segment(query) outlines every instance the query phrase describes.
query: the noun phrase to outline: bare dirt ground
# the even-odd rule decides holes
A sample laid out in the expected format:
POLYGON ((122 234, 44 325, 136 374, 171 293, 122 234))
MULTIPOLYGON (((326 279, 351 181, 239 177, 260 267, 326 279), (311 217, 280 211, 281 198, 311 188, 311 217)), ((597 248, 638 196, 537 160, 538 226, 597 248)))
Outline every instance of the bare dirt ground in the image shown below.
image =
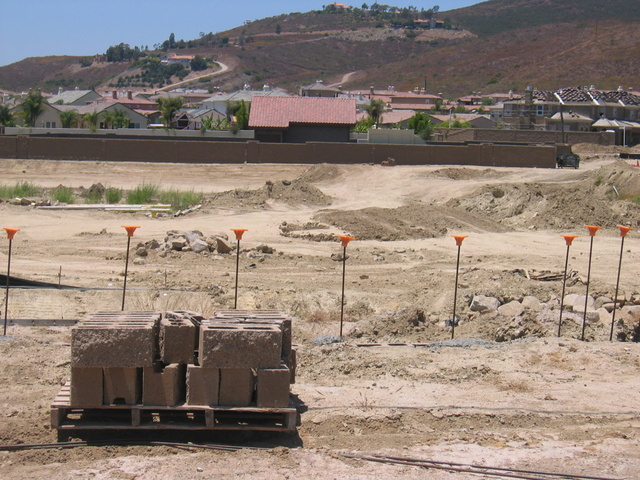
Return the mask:
MULTIPOLYGON (((579 234, 570 250, 569 269, 576 272, 565 293, 584 294, 589 244, 586 223, 605 227, 595 236, 590 291, 594 296, 614 296, 621 242, 616 224, 640 227, 639 206, 629 200, 640 195, 640 170, 615 157, 616 150, 579 146, 583 161, 579 170, 508 169, 430 166, 385 168, 378 165, 159 165, 124 163, 0 160, 0 184, 26 180, 47 188, 63 185, 88 188, 95 183, 129 189, 145 181, 205 193, 204 207, 186 216, 152 218, 141 213, 49 210, 0 202, 1 225, 21 228, 13 243, 11 273, 22 278, 58 283, 77 286, 82 290, 11 289, 8 318, 81 318, 85 313, 120 307, 126 240, 123 224, 139 225, 133 244, 163 240, 169 230, 199 230, 206 236, 231 233, 230 228, 248 228, 241 243, 239 308, 280 308, 299 317, 293 328, 299 367, 293 392, 300 403, 301 423, 297 435, 240 434, 190 435, 164 433, 161 440, 225 443, 254 447, 237 453, 152 446, 105 446, 0 452, 1 478, 189 479, 256 478, 408 478, 459 479, 470 475, 347 459, 340 454, 375 454, 615 478, 640 478, 639 348, 633 340, 638 319, 620 311, 614 337, 629 340, 609 342, 609 316, 587 322, 585 343, 579 340, 582 316, 567 312, 561 338, 556 337, 562 282, 534 280, 534 272, 562 273, 566 248, 560 234, 579 234), (518 318, 469 311, 470 298, 479 294, 497 297, 503 303, 534 295, 547 307, 546 314, 528 311, 518 318), (337 232, 357 237, 348 247, 344 343, 318 346, 310 341, 321 334, 338 335, 342 262, 337 232), (469 235, 461 250, 456 339, 449 342, 457 250, 451 234, 469 235), (497 342, 497 331, 519 330, 518 340, 497 342), (262 244, 276 250, 269 254, 255 249, 262 244), (426 344, 392 346, 388 343, 426 344)), ((0 337, 0 416, 0 445, 55 443, 57 434, 49 426, 49 405, 69 375, 70 328, 10 326, 7 337, 0 337)), ((235 254, 150 251, 129 265, 127 309, 187 309, 207 313, 234 305, 235 254)), ((633 230, 625 240, 619 293, 628 304, 640 290, 640 240, 633 230)), ((6 264, 7 240, 0 243, 0 265, 6 264)))

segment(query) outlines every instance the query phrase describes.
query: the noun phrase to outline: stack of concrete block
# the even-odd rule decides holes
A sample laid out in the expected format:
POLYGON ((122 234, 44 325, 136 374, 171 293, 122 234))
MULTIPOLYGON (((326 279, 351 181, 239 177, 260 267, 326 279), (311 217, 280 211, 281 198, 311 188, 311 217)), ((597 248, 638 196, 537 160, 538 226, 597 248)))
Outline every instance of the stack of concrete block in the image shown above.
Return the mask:
MULTIPOLYGON (((292 348, 292 318, 281 311, 273 310, 250 311, 242 310, 223 310, 215 312, 214 316, 203 321, 200 327, 199 344, 199 366, 219 378, 218 401, 220 405, 229 405, 242 406, 255 405, 261 408, 289 407, 290 384, 295 380, 295 352, 292 348)), ((187 402, 195 401, 189 395, 191 383, 188 374, 187 402)))
POLYGON ((255 406, 263 408, 289 407, 290 384, 295 382, 296 357, 291 345, 291 317, 277 310, 256 311, 224 310, 207 319, 194 312, 182 311, 167 312, 163 315, 152 312, 104 312, 91 315, 80 322, 72 331, 71 405, 88 407, 113 404, 175 406, 182 403, 195 406, 255 406))
POLYGON ((142 396, 142 369, 153 366, 157 356, 157 339, 160 314, 153 312, 103 312, 91 315, 77 324, 72 330, 71 353, 71 405, 95 406, 114 404, 114 403, 131 405, 140 403, 142 396))

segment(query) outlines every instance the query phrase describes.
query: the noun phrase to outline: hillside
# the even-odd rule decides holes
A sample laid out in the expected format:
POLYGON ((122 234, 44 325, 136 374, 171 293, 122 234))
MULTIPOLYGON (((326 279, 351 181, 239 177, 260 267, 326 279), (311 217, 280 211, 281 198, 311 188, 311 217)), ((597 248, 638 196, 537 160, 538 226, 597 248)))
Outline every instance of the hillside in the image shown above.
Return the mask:
MULTIPOLYGON (((352 12, 333 13, 318 11, 277 16, 256 21, 225 32, 207 34, 197 39, 178 42, 176 53, 207 56, 231 66, 228 72, 215 78, 203 79, 192 85, 201 88, 229 90, 240 88, 247 83, 258 89, 266 82, 295 92, 301 86, 322 78, 327 84, 340 83, 346 89, 395 86, 399 90, 409 90, 426 83, 428 90, 451 98, 472 92, 521 91, 528 85, 552 89, 574 85, 593 84, 599 88, 638 87, 634 83, 640 74, 640 64, 634 60, 640 57, 640 3, 635 0, 613 0, 605 4, 591 0, 491 0, 471 7, 438 13, 437 18, 453 28, 429 30, 412 26, 412 21, 420 16, 420 12, 382 13, 375 14, 356 9, 352 12)), ((78 57, 47 57, 27 59, 0 69, 0 88, 17 92, 34 86, 54 92, 58 87, 105 88, 114 83, 112 78, 130 68, 132 63, 106 63, 80 67, 78 57)))

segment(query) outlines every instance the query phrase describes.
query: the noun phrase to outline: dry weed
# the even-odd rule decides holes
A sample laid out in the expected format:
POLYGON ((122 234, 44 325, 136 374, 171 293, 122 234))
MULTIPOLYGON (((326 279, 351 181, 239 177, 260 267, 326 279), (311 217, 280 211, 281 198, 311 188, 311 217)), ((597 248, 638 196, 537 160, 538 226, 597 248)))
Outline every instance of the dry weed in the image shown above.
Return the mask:
POLYGON ((526 380, 509 380, 511 381, 500 382, 498 385, 499 390, 504 391, 510 391, 518 393, 524 393, 531 392, 533 389, 526 380))

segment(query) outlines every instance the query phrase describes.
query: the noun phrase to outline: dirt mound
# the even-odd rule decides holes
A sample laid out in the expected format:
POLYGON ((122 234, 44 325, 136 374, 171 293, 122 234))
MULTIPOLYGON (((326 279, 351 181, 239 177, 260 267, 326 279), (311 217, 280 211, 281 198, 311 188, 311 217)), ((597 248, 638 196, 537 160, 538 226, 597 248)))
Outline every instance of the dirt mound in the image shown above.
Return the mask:
POLYGON ((256 190, 245 190, 237 189, 223 192, 212 195, 209 199, 209 203, 215 206, 231 207, 236 208, 240 207, 262 209, 267 208, 269 200, 273 200, 293 205, 308 205, 327 206, 332 203, 332 199, 317 188, 302 180, 298 179, 292 181, 284 180, 275 182, 271 181, 267 181, 264 186, 256 190))
POLYGON ((610 196, 613 194, 624 199, 631 199, 640 196, 640 168, 631 165, 625 160, 622 159, 605 166, 591 173, 591 178, 595 186, 604 187, 606 195, 610 196), (613 188, 615 186, 617 193, 613 188))
POLYGON ((506 173, 497 171, 489 168, 482 170, 467 168, 445 168, 436 170, 425 175, 429 177, 447 178, 455 180, 465 180, 499 178, 503 177, 506 173))
POLYGON ((321 212, 315 216, 316 220, 333 225, 361 240, 375 239, 385 241, 404 240, 422 238, 433 238, 444 235, 451 230, 462 230, 474 232, 486 231, 499 232, 508 231, 505 227, 483 215, 470 214, 463 210, 457 210, 441 206, 418 204, 413 204, 392 209, 373 207, 358 210, 321 212))
POLYGON ((309 183, 314 183, 333 179, 341 175, 341 172, 338 166, 331 164, 322 163, 324 164, 318 164, 313 166, 300 175, 297 180, 309 183))
POLYGON ((584 180, 571 184, 506 184, 499 186, 484 186, 469 196, 448 201, 446 205, 453 209, 461 209, 473 215, 485 215, 495 221, 512 228, 563 229, 589 224, 605 227, 614 227, 618 224, 628 222, 629 217, 637 217, 640 212, 640 205, 622 199, 636 197, 640 192, 640 171, 620 161, 590 173, 584 180))

